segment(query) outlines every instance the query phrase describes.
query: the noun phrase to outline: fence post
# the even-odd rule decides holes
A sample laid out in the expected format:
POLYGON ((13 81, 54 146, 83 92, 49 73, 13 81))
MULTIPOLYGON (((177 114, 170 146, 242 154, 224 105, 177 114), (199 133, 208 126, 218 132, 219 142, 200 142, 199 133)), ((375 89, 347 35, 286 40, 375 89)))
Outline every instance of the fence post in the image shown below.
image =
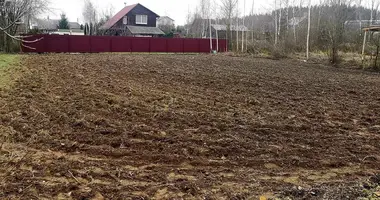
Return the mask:
POLYGON ((198 43, 198 53, 201 53, 201 46, 200 48, 201 44, 201 40, 203 39, 196 39, 198 43))
POLYGON ((109 36, 110 38, 109 42, 110 40, 110 52, 113 52, 112 45, 112 41, 113 37, 111 36, 109 36))
POLYGON ((46 40, 45 38, 44 40, 43 47, 43 52, 47 52, 48 47, 47 49, 48 42, 46 41, 50 38, 47 37, 50 35, 45 35, 46 40))
POLYGON ((184 38, 180 39, 182 40, 182 51, 184 55, 185 52, 185 39, 184 38))
POLYGON ((92 43, 92 37, 91 36, 87 36, 89 37, 90 45, 90 52, 88 53, 92 53, 92 51, 93 47, 91 46, 93 46, 92 43))
POLYGON ((165 38, 166 48, 166 53, 169 53, 169 49, 168 40, 169 39, 165 38))
POLYGON ((133 49, 133 42, 134 36, 132 39, 131 37, 130 44, 130 52, 132 55, 133 49))
POLYGON ((71 36, 70 35, 66 36, 68 37, 68 53, 71 53, 71 36))

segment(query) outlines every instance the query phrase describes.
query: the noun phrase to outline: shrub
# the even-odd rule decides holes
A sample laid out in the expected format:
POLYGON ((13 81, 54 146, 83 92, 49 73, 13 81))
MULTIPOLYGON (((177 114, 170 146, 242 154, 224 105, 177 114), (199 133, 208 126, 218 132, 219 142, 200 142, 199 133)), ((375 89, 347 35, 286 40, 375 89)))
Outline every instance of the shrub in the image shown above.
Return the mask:
POLYGON ((284 58, 288 56, 289 51, 286 49, 284 44, 279 44, 275 46, 269 42, 265 40, 258 40, 253 42, 250 42, 247 46, 247 52, 251 54, 261 54, 269 56, 276 59, 284 58))

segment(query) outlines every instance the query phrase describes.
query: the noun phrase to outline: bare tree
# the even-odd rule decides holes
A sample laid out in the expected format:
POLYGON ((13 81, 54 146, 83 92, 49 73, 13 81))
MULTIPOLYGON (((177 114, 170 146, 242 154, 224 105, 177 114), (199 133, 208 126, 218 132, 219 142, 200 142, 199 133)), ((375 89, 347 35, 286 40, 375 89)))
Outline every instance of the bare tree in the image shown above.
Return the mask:
POLYGON ((379 3, 379 0, 371 0, 371 5, 370 20, 370 25, 374 25, 373 24, 374 13, 377 13, 380 1, 379 3))
POLYGON ((296 0, 293 0, 292 12, 293 16, 293 25, 292 23, 293 29, 294 43, 298 42, 297 41, 296 31, 295 18, 295 14, 296 0))
POLYGON ((362 28, 362 19, 361 12, 362 0, 357 0, 357 5, 356 3, 357 7, 357 11, 356 9, 357 14, 356 18, 359 20, 360 32, 359 30, 361 36, 362 30, 361 32, 362 28))
POLYGON ((288 34, 289 26, 289 0, 285 0, 286 15, 286 31, 288 34))
MULTIPOLYGON (((115 10, 112 4, 109 4, 107 7, 103 8, 101 12, 99 12, 97 26, 99 27, 105 24, 114 14, 115 10)), ((88 23, 87 21, 86 23, 88 23)))
POLYGON ((239 4, 238 0, 237 0, 236 13, 236 27, 235 25, 236 29, 236 51, 239 51, 239 4))
POLYGON ((186 16, 186 26, 185 24, 186 31, 186 35, 189 36, 190 26, 190 24, 192 20, 191 21, 192 14, 190 10, 190 7, 188 7, 188 12, 186 16))
MULTIPOLYGON (((243 29, 245 26, 245 12, 246 4, 246 0, 244 0, 243 14, 242 21, 243 29)), ((242 30, 242 44, 241 51, 244 52, 244 35, 245 37, 244 31, 246 30, 242 30)))
POLYGON ((254 4, 255 0, 253 0, 252 2, 251 15, 250 13, 251 17, 251 25, 252 27, 251 26, 252 30, 251 29, 252 44, 254 41, 254 4))
POLYGON ((206 26, 207 20, 205 20, 209 17, 210 11, 210 0, 200 0, 200 12, 202 20, 202 32, 201 34, 202 38, 206 37, 206 29, 207 31, 206 26))
POLYGON ((213 50, 212 34, 212 18, 211 20, 212 16, 211 7, 211 3, 212 2, 208 1, 208 5, 209 11, 208 11, 209 27, 209 32, 210 48, 210 52, 214 51, 213 50))
POLYGON ((204 20, 203 20, 200 12, 199 11, 199 6, 197 6, 194 11, 189 18, 189 20, 190 20, 188 25, 189 27, 189 36, 194 37, 202 37, 202 25, 204 20))
POLYGON ((277 9, 277 0, 274 0, 274 13, 275 17, 274 15, 275 23, 275 43, 273 44, 277 45, 278 41, 278 24, 277 9))
POLYGON ((343 40, 344 24, 347 18, 348 13, 347 13, 346 9, 346 5, 350 5, 351 2, 348 0, 329 0, 328 2, 327 21, 326 19, 327 25, 327 30, 329 38, 330 58, 330 62, 333 64, 337 64, 339 60, 338 49, 343 40))
MULTIPOLYGON (((215 1, 217 0, 213 0, 212 4, 210 5, 211 11, 210 10, 211 14, 211 15, 215 17, 215 21, 216 25, 219 25, 219 20, 220 16, 217 14, 219 13, 218 10, 219 6, 217 2, 215 1)), ((216 52, 219 52, 219 38, 218 29, 215 29, 216 43, 216 52)), ((210 29, 212 28, 211 26, 210 29)))
POLYGON ((102 10, 101 13, 98 14, 100 14, 99 19, 103 19, 108 20, 115 14, 115 9, 113 5, 111 4, 110 4, 102 10))
POLYGON ((91 35, 96 34, 97 31, 96 30, 99 25, 98 22, 98 14, 99 14, 94 3, 90 0, 84 0, 84 6, 82 12, 83 18, 86 25, 85 26, 85 34, 87 34, 91 35))
POLYGON ((97 15, 98 13, 94 3, 90 0, 84 0, 84 5, 82 13, 83 17, 85 23, 93 23, 93 24, 97 22, 97 15))
POLYGON ((229 42, 229 46, 231 47, 232 41, 232 34, 231 30, 232 20, 234 13, 235 9, 237 6, 237 0, 221 0, 222 5, 221 7, 221 11, 223 15, 223 16, 226 20, 227 32, 227 38, 229 42))
POLYGON ((309 48, 310 38, 310 34, 311 18, 311 0, 309 0, 308 7, 308 24, 307 35, 306 50, 306 55, 308 61, 309 59, 309 48))
POLYGON ((28 48, 35 49, 25 44, 30 43, 34 43, 42 39, 42 38, 37 39, 32 41, 26 40, 25 36, 21 36, 17 35, 17 30, 19 27, 19 22, 22 22, 28 24, 31 17, 35 16, 48 9, 49 1, 47 0, 14 0, 12 1, 8 1, 4 3, 4 1, 0 7, 0 32, 1 34, 0 39, 0 43, 4 51, 10 51, 10 45, 12 41, 20 41, 22 46, 28 48))

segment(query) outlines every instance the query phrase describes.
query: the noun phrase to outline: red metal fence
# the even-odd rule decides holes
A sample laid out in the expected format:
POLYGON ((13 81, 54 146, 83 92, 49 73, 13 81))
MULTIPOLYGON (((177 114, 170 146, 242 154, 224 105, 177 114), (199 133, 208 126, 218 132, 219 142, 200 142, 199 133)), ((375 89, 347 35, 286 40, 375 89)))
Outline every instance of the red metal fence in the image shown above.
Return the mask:
MULTIPOLYGON (((34 35, 24 39, 28 41, 32 41, 40 38, 44 39, 34 43, 25 43, 23 44, 35 49, 23 47, 23 52, 29 52, 42 53, 46 52, 57 53, 75 52, 80 53, 120 52, 153 52, 176 53, 210 53, 210 39, 198 39, 176 38, 159 38, 137 37, 106 36, 85 36, 63 35, 34 35)), ((227 41, 223 39, 224 40, 218 40, 219 52, 227 52, 227 41)), ((213 49, 217 50, 217 43, 215 39, 213 39, 213 49)))

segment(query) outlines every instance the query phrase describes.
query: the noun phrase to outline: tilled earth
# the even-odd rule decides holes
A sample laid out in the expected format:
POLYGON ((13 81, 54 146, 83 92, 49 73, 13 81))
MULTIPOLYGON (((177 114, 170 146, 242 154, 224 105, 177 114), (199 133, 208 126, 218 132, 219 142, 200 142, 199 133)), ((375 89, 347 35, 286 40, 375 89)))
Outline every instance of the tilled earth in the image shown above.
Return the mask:
POLYGON ((298 199, 353 199, 369 194, 363 193, 361 185, 380 172, 380 75, 372 73, 307 64, 292 60, 275 61, 266 59, 205 55, 145 55, 123 54, 80 54, 76 55, 52 54, 22 56, 22 73, 9 89, 2 89, 0 97, 0 199, 252 199, 289 196, 298 199))

